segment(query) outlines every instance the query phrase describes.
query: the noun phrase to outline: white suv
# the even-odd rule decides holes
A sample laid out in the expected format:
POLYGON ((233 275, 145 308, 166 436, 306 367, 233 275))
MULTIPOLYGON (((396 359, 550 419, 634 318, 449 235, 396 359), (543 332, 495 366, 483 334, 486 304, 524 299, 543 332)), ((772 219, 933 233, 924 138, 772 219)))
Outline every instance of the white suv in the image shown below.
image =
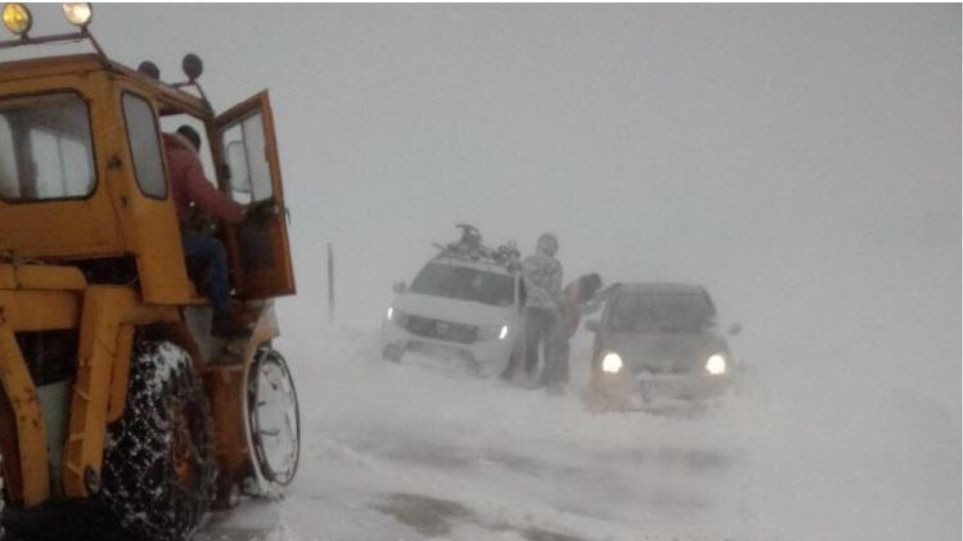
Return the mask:
POLYGON ((463 364, 468 371, 487 378, 502 373, 515 350, 515 345, 523 335, 521 326, 524 301, 524 286, 516 266, 485 257, 468 257, 444 250, 439 256, 427 263, 407 289, 403 283, 396 285, 397 298, 385 315, 382 328, 383 357, 398 362, 408 351, 463 364))

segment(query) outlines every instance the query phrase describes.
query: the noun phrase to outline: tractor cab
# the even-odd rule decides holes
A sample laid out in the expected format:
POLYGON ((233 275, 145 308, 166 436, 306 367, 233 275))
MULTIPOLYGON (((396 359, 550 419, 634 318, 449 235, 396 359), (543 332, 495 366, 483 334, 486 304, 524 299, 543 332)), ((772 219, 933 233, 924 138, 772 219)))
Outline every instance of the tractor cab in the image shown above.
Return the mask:
MULTIPOLYGON (((0 252, 11 259, 73 263, 93 282, 136 282, 146 303, 183 304, 196 299, 181 247, 181 229, 171 191, 162 132, 177 129, 172 123, 192 125, 205 141, 200 151, 208 178, 235 201, 251 209, 244 224, 213 229, 227 243, 236 295, 243 299, 262 299, 294 293, 294 281, 287 236, 280 168, 268 93, 262 92, 220 114, 215 114, 198 83, 203 64, 195 54, 184 57, 185 80, 170 85, 160 80, 158 70, 148 61, 135 71, 110 60, 96 47, 97 53, 34 59, 0 64, 0 252)), ((46 40, 23 37, 4 46, 28 45, 46 40)))
MULTIPOLYGON (((17 538, 29 538, 63 521, 67 503, 93 514, 107 512, 122 538, 185 540, 191 536, 210 507, 229 505, 242 486, 257 494, 275 494, 295 477, 300 449, 300 428, 296 392, 285 360, 273 346, 279 330, 271 299, 295 292, 277 145, 268 93, 261 92, 217 115, 198 82, 204 66, 195 54, 183 58, 184 80, 168 84, 150 61, 133 70, 108 58, 88 29, 93 11, 88 3, 63 4, 64 15, 78 32, 40 37, 31 36, 32 16, 23 4, 5 4, 1 21, 18 38, 0 42, 0 51, 48 43, 81 42, 91 45, 93 52, 0 62, 0 468, 3 502, 0 525, 17 538), (191 125, 202 140, 199 157, 208 179, 220 192, 245 208, 244 221, 231 225, 179 218, 164 140, 180 125, 191 125), (221 239, 227 248, 233 293, 254 321, 247 335, 220 341, 211 337, 209 301, 201 294, 205 271, 186 261, 182 235, 194 227, 221 239)), ((100 537, 102 532, 87 532, 82 538, 100 537)))

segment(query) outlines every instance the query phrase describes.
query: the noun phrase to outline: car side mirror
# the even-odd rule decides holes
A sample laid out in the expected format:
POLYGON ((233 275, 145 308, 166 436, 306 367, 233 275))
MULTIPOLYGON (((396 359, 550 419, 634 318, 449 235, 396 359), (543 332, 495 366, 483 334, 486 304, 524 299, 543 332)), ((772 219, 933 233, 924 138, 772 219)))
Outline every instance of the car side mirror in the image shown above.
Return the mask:
POLYGON ((584 326, 585 330, 589 332, 596 333, 600 331, 600 324, 599 320, 591 319, 586 321, 584 326))
POLYGON ((399 281, 401 282, 396 282, 392 287, 393 291, 397 294, 401 294, 405 292, 407 289, 407 287, 404 281, 399 281))
POLYGON ((729 328, 728 331, 728 335, 731 336, 735 336, 739 334, 741 332, 742 328, 741 324, 737 323, 733 323, 729 328))

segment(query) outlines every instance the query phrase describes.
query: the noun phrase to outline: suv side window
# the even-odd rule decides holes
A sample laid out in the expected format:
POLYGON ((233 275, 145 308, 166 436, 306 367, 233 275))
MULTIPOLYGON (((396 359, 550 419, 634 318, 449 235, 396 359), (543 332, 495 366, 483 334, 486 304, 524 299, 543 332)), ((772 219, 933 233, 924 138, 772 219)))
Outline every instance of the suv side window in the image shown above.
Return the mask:
POLYGON ((167 187, 162 159, 162 152, 159 139, 157 121, 152 107, 146 100, 136 95, 125 92, 122 99, 125 121, 127 125, 128 140, 137 183, 143 193, 149 197, 163 199, 167 197, 167 187))

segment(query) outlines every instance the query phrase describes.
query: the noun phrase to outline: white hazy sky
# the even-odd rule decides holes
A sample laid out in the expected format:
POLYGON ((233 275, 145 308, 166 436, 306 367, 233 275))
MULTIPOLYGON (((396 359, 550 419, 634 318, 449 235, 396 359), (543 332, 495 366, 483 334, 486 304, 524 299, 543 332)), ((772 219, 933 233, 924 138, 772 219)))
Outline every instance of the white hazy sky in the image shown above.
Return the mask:
MULTIPOLYGON (((788 344, 803 357, 872 361, 871 377, 927 387, 960 412, 961 186, 961 7, 950 5, 97 5, 93 30, 112 57, 134 67, 147 57, 159 64, 166 80, 179 80, 181 55, 195 51, 207 62, 202 82, 219 111, 267 86, 271 89, 285 178, 300 295, 281 304, 281 317, 292 334, 310 332, 324 326, 322 245, 333 241, 338 257, 339 320, 353 326, 375 326, 391 300, 390 283, 411 277, 432 251, 428 242, 454 238, 456 221, 475 223, 492 240, 516 239, 525 252, 543 230, 557 233, 568 278, 595 269, 608 281, 662 279, 704 282, 714 294, 726 320, 744 322, 743 353, 768 358, 788 344)), ((57 6, 40 6, 35 31, 61 30, 57 6)))

